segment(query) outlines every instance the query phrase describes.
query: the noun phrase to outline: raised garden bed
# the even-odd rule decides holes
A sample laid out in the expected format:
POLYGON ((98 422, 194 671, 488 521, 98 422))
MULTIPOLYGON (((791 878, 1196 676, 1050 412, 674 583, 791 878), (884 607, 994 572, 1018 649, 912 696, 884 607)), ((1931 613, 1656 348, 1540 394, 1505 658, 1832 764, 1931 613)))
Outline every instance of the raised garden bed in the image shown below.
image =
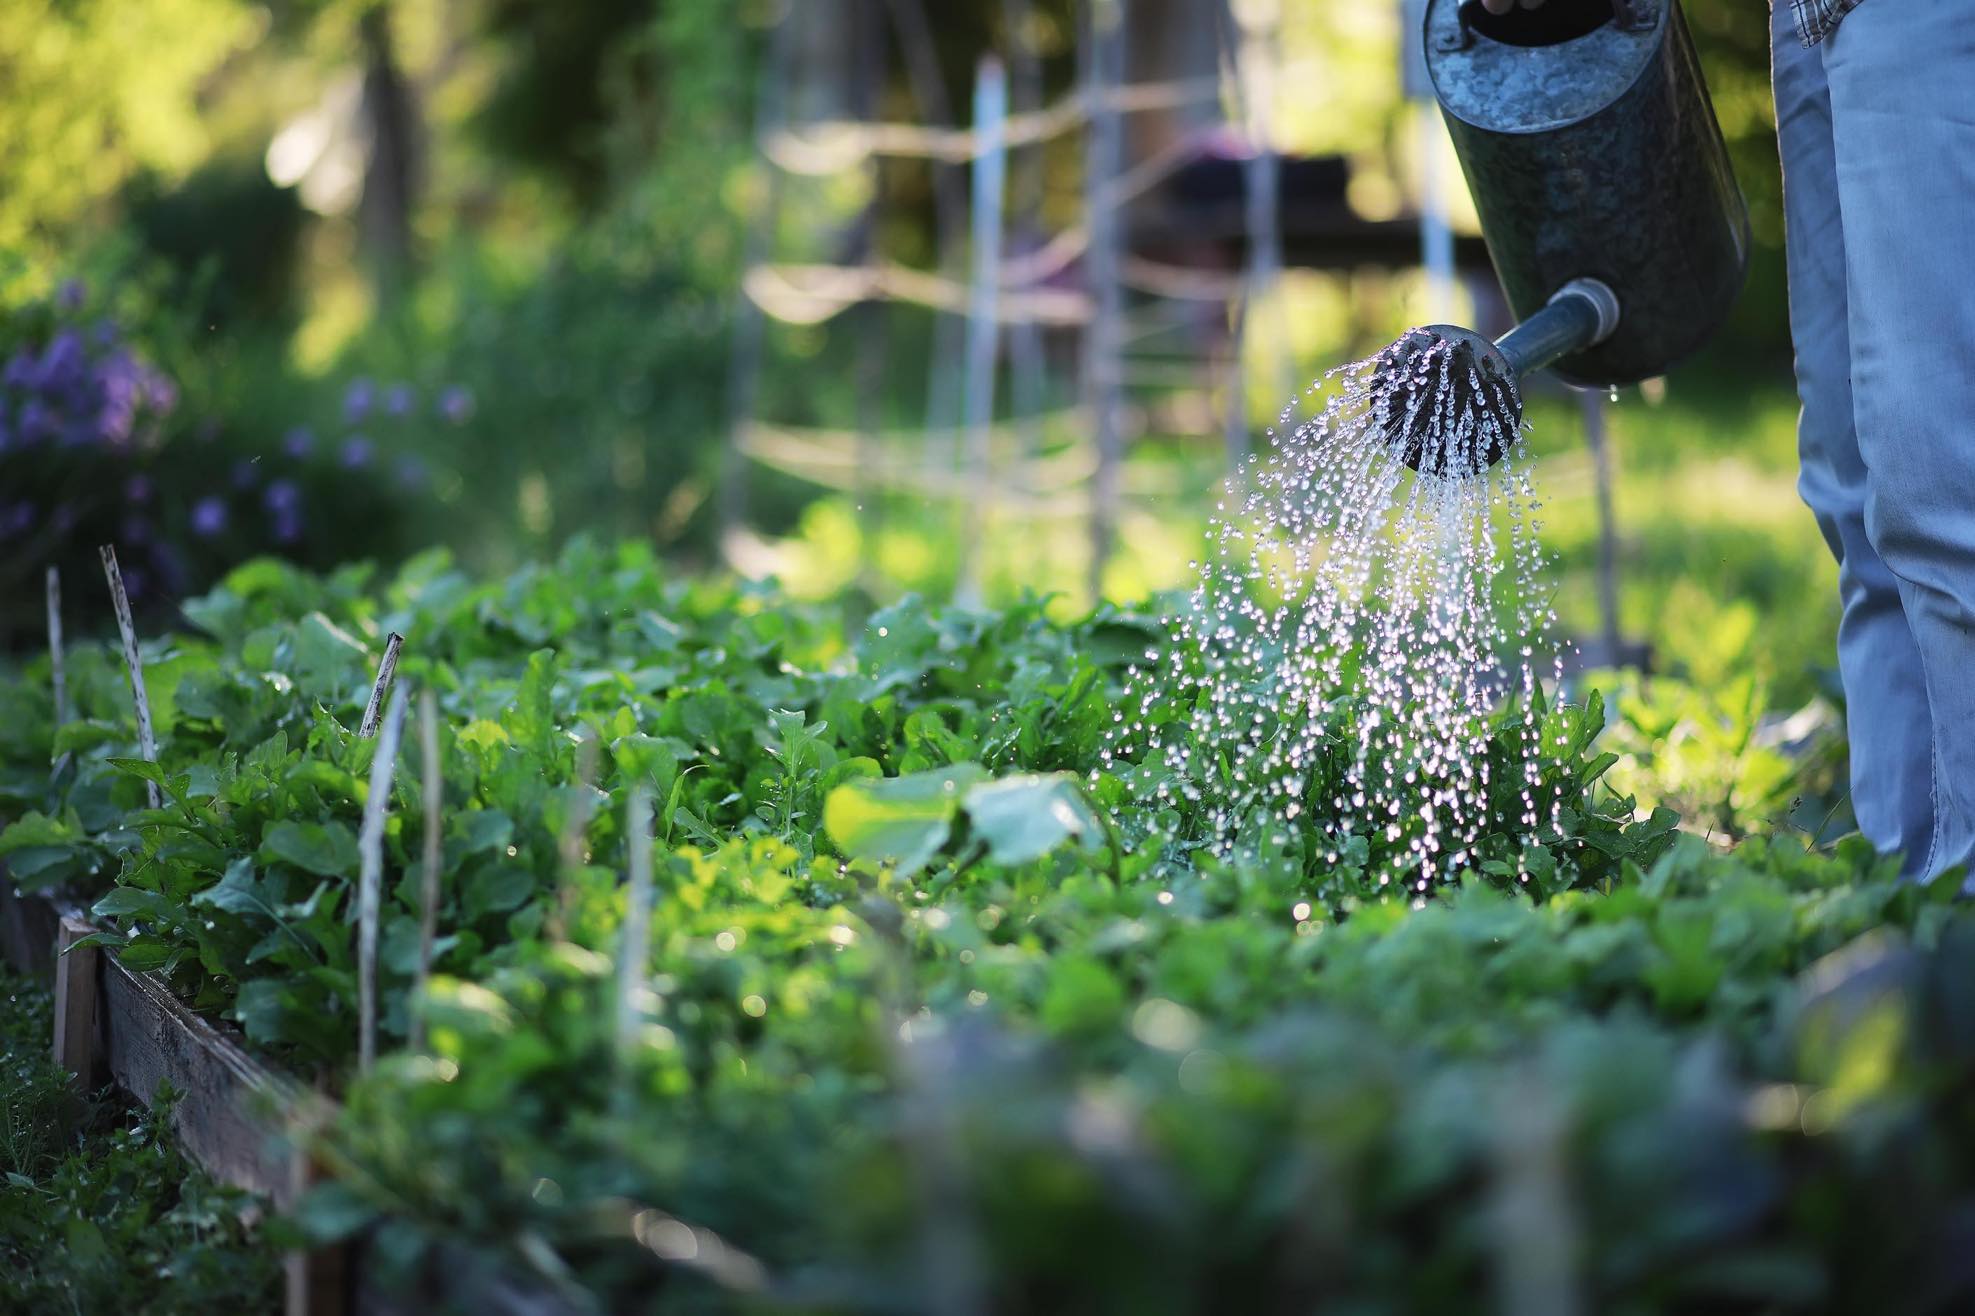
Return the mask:
MULTIPOLYGON (((1546 709, 1562 831, 1526 837, 1505 823, 1474 872, 1421 901, 1390 899, 1371 877, 1378 836, 1327 843, 1262 822, 1248 844, 1217 854, 1174 764, 1106 760, 1122 675, 1158 630, 1117 612, 1059 623, 1037 605, 987 615, 898 606, 849 628, 800 604, 668 580, 638 553, 579 548, 558 565, 479 585, 423 562, 381 588, 257 566, 189 610, 209 634, 152 645, 145 665, 170 692, 153 766, 131 753, 116 655, 81 650, 70 664, 79 706, 61 736, 77 775, 25 802, 0 848, 87 891, 107 948, 241 1030, 251 1052, 334 1085, 339 1109, 315 1149, 335 1177, 296 1206, 325 1236, 377 1224, 363 1276, 440 1284, 495 1273, 467 1258, 498 1255, 538 1296, 475 1294, 474 1309, 917 1309, 1173 1311, 1343 1302, 1465 1312, 1489 1288, 1598 1309, 1951 1309, 1975 1284, 1953 1259, 1971 1201, 1975 922, 1941 890, 1907 887, 1860 845, 1813 853, 1785 838, 1723 854, 1599 789, 1594 707, 1546 709), (387 789, 362 722, 385 635, 405 634, 400 682, 436 692, 432 752, 413 717, 387 789), (388 801, 378 838, 377 1064, 360 1073, 366 806, 388 801), (424 911, 434 913, 431 981, 418 983, 424 911)), ((25 718, 23 762, 57 748, 25 718)))

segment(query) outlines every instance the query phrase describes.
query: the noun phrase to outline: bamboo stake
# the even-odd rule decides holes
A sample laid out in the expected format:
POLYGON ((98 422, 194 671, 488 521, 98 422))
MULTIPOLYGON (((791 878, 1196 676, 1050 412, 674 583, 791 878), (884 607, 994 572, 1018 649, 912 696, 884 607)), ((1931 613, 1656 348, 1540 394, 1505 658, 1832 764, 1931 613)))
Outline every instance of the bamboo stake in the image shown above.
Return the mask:
POLYGON ((598 737, 586 727, 580 735, 576 754, 574 788, 558 846, 558 887, 551 931, 553 939, 561 940, 567 937, 567 924, 573 893, 573 875, 584 862, 588 828, 594 813, 594 804, 590 790, 595 778, 598 754, 598 737))
MULTIPOLYGON (((51 565, 46 570, 46 601, 48 638, 51 666, 51 678, 54 724, 58 732, 70 719, 65 674, 65 651, 62 626, 59 567, 51 565)), ((66 753, 54 755, 51 776, 59 776, 71 757, 66 753)))
POLYGON ((385 699, 391 690, 404 638, 400 633, 392 632, 388 636, 371 694, 358 731, 360 738, 374 738, 378 733, 380 716, 383 712, 385 699))
POLYGON ((438 737, 436 696, 429 686, 420 693, 420 733, 423 773, 422 801, 425 812, 422 862, 420 943, 412 996, 414 1004, 409 1025, 409 1047, 416 1052, 424 1045, 424 1019, 416 1003, 422 1000, 428 982, 436 931, 440 868, 442 860, 443 776, 438 737))
MULTIPOLYGON (((138 734, 140 757, 147 762, 156 763, 157 759, 151 713, 127 594, 113 545, 102 545, 99 550, 108 583, 133 693, 138 734)), ((147 805, 154 810, 161 806, 161 796, 156 782, 146 781, 147 805)))
POLYGON ((401 690, 393 692, 379 730, 362 824, 359 834, 360 875, 359 888, 359 1007, 360 1015, 359 1072, 370 1073, 376 1058, 377 1008, 376 971, 383 834, 405 713, 405 693, 401 690))
POLYGON ((629 881, 628 905, 619 945, 616 1024, 616 1048, 621 1075, 628 1067, 628 1059, 642 1015, 642 1003, 638 1000, 646 982, 652 893, 653 842, 652 831, 652 797, 649 787, 641 784, 632 789, 626 807, 626 835, 629 881))

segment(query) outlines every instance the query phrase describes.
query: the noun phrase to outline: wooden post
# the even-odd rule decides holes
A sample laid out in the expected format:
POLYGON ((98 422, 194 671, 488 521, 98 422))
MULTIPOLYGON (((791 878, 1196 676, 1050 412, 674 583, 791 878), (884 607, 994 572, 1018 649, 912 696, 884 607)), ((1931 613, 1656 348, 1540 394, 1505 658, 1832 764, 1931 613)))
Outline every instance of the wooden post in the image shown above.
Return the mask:
POLYGON ((72 915, 62 917, 57 930, 54 999, 54 1062, 74 1075, 83 1087, 92 1089, 97 1086, 102 1056, 98 1041, 98 1012, 100 956, 97 946, 76 944, 95 930, 82 918, 72 915))

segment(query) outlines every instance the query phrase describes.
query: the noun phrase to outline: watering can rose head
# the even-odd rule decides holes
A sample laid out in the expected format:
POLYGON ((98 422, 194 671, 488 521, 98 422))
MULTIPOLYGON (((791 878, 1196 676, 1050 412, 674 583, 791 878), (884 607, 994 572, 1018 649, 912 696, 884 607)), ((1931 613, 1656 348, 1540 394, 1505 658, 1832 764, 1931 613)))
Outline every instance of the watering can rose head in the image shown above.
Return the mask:
POLYGON ((1503 352, 1485 337, 1461 326, 1440 324, 1411 329, 1376 356, 1371 379, 1371 411, 1382 439, 1409 468, 1433 476, 1458 479, 1478 475, 1503 458, 1519 433, 1523 409, 1516 376, 1503 352))

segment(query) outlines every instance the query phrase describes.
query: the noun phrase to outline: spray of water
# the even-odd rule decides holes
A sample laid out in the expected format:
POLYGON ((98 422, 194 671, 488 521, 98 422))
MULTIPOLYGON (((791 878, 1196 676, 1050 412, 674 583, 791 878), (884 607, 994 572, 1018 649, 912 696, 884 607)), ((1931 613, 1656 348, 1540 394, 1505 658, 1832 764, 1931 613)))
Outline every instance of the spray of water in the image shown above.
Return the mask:
POLYGON ((1537 499, 1520 443, 1521 408, 1512 379, 1480 369, 1471 350, 1418 334, 1312 384, 1303 420, 1293 406, 1211 523, 1196 589, 1165 644, 1148 652, 1109 742, 1106 764, 1159 764, 1161 795, 1181 794, 1208 823, 1200 842, 1224 854, 1260 834, 1321 828, 1321 857, 1366 856, 1379 882, 1418 898, 1472 863, 1483 835, 1508 828, 1536 835, 1558 822, 1539 787, 1538 653, 1554 652, 1546 560, 1538 540, 1537 499), (1520 719, 1504 753, 1503 718, 1520 719))

